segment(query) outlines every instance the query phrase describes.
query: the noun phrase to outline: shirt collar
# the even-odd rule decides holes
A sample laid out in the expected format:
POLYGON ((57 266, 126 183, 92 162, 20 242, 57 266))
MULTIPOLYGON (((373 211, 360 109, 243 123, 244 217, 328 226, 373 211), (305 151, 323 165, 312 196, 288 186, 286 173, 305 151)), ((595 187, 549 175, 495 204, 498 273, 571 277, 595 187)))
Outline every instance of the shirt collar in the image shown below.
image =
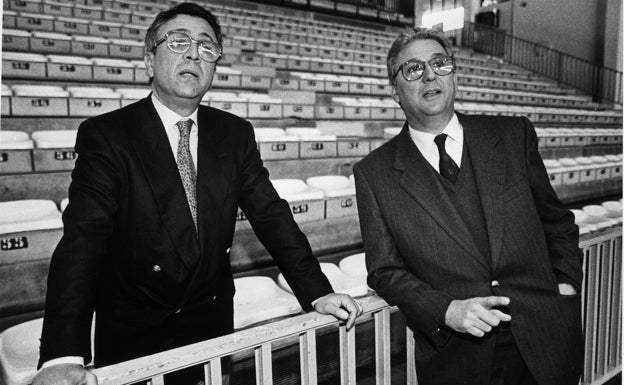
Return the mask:
POLYGON ((164 126, 167 131, 172 130, 180 120, 185 120, 192 119, 194 123, 192 124, 194 129, 197 125, 197 120, 198 108, 195 109, 188 117, 184 117, 178 114, 160 102, 153 92, 151 98, 153 104, 164 126))
MULTIPOLYGON (((426 149, 432 146, 435 146, 434 141, 435 137, 438 135, 417 130, 408 125, 410 136, 419 149, 426 149)), ((456 114, 453 114, 451 119, 441 133, 448 135, 447 141, 450 139, 458 143, 463 143, 463 128, 459 122, 456 114)))

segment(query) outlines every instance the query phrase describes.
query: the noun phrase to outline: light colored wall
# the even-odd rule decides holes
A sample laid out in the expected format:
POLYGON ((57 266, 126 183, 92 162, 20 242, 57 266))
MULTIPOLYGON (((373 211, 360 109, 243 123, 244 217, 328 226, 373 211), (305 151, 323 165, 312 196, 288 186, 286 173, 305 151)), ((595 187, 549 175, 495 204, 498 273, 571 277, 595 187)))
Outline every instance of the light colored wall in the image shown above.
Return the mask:
MULTIPOLYGON (((540 43, 548 47, 594 62, 603 61, 605 42, 605 30, 606 20, 605 11, 608 1, 622 1, 620 0, 511 0, 496 6, 500 15, 500 23, 499 27, 513 33, 517 37, 540 43)), ((479 8, 477 12, 492 10, 492 7, 479 8)))
POLYGON ((622 0, 609 0, 607 5, 606 12, 605 38, 604 61, 604 66, 621 71, 623 70, 623 62, 622 15, 622 0))

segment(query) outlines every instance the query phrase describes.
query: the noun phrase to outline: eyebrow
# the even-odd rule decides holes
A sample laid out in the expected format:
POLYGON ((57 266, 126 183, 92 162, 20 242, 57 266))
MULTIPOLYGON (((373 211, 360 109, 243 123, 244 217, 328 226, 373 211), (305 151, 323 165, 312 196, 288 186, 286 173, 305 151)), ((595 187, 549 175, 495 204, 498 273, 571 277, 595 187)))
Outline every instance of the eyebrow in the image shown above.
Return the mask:
MULTIPOLYGON (((172 32, 184 32, 188 34, 189 35, 191 35, 191 31, 183 28, 179 28, 170 31, 167 33, 172 32)), ((208 37, 207 38, 213 42, 215 42, 215 41, 208 33, 204 32, 200 32, 199 34, 200 38, 202 36, 208 37)))

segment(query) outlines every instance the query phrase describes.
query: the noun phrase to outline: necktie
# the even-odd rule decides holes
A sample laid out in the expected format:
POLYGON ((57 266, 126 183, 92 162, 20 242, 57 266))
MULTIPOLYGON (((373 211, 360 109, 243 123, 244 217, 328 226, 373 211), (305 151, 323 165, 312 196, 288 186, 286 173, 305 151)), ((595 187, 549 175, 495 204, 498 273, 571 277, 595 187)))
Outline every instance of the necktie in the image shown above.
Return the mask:
POLYGON ((178 144, 177 157, 177 164, 189 206, 196 231, 197 231, 197 219, 196 196, 196 172, 191 155, 189 141, 191 129, 193 122, 190 118, 189 120, 180 121, 176 124, 180 132, 180 136, 178 144))
POLYGON ((444 134, 440 134, 435 137, 434 141, 438 148, 439 154, 440 155, 439 166, 440 174, 452 183, 455 183, 459 172, 459 168, 453 160, 448 154, 445 149, 445 142, 448 135, 444 134))

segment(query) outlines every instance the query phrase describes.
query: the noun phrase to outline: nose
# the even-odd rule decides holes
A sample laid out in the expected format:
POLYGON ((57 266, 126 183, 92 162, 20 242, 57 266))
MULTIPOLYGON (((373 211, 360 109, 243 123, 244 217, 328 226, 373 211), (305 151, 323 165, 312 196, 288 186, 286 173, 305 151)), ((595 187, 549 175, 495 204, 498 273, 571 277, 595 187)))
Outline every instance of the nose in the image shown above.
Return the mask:
POLYGON ((188 49, 185 53, 184 55, 187 60, 199 61, 200 59, 198 48, 199 48, 198 43, 192 41, 191 44, 188 49))
POLYGON ((423 81, 432 81, 434 80, 436 75, 433 69, 429 63, 426 63, 425 66, 425 70, 423 76, 423 81))

